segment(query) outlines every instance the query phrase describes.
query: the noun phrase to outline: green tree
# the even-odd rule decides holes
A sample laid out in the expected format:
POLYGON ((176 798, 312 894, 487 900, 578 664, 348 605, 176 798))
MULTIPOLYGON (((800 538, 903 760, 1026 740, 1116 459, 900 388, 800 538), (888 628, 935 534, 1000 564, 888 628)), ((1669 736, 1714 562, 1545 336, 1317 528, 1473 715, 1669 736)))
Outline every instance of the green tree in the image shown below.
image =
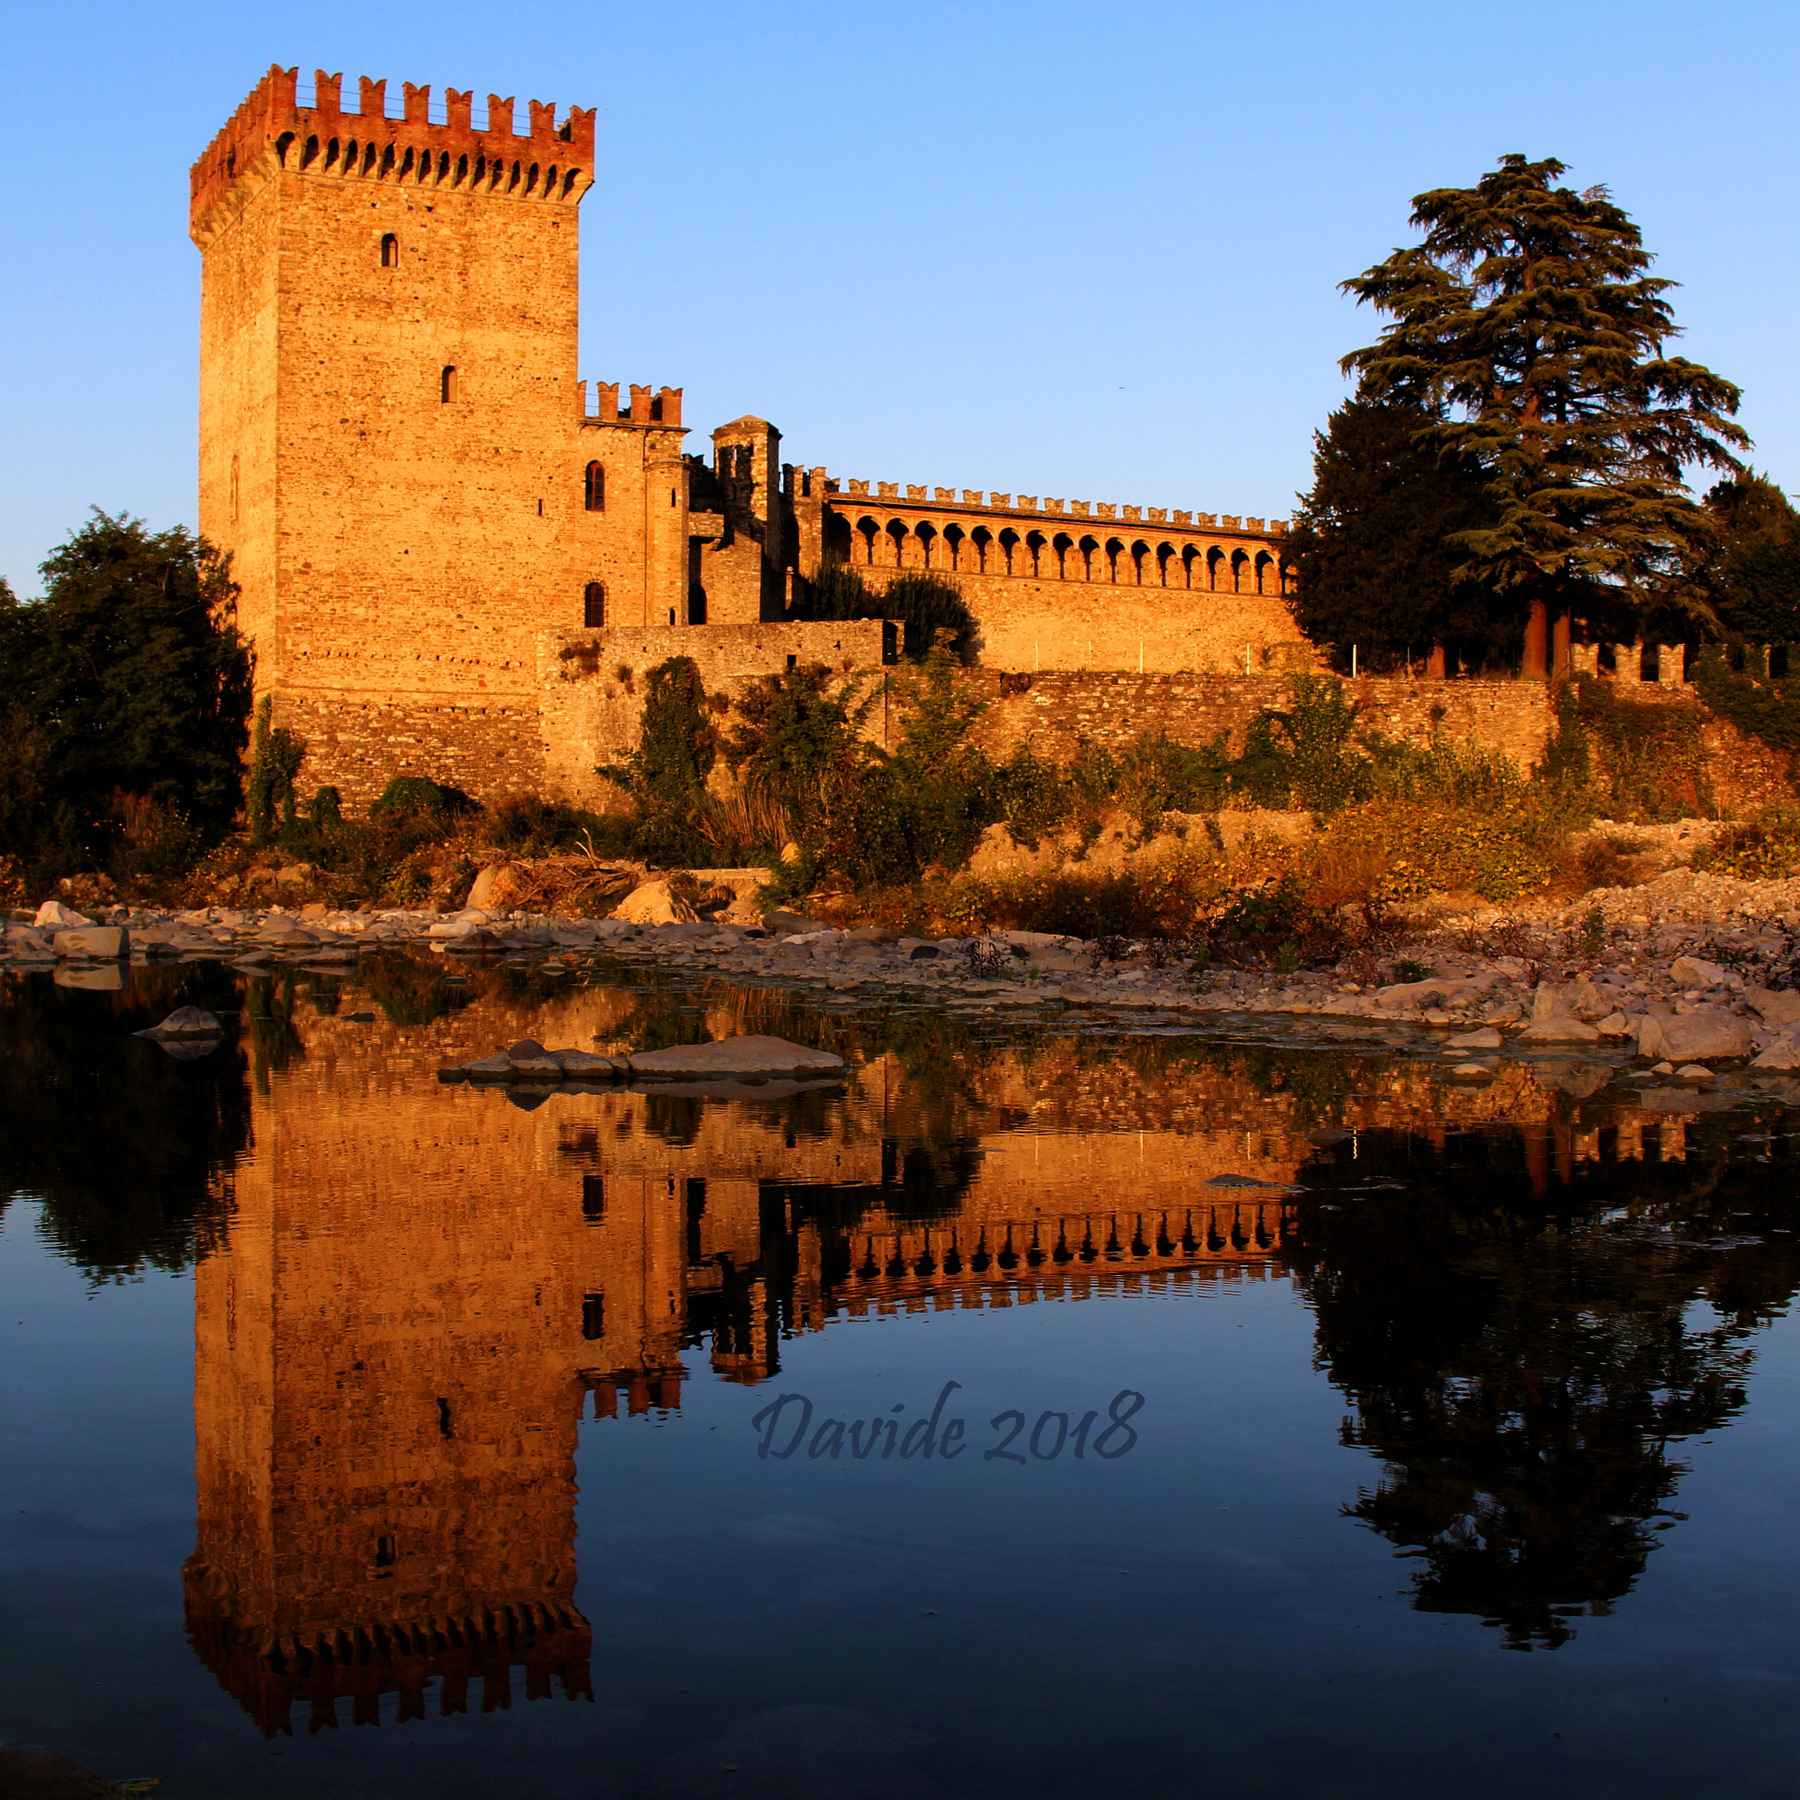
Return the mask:
POLYGON ((1465 555, 1450 540, 1491 524, 1493 512, 1481 466, 1467 453, 1443 450, 1430 439, 1440 417, 1358 394, 1333 412, 1324 432, 1315 433, 1313 483, 1295 510, 1283 550, 1297 580, 1288 604, 1300 629, 1311 641, 1331 649, 1335 666, 1349 668, 1351 645, 1356 645, 1358 666, 1380 671, 1444 645, 1476 665, 1515 654, 1520 622, 1517 608, 1494 604, 1483 590, 1458 576, 1465 555))
POLYGON ((1752 472, 1716 484, 1706 495, 1706 506, 1719 525, 1719 543, 1707 575, 1708 594, 1725 630, 1734 637, 1754 643, 1784 644, 1800 642, 1800 514, 1773 480, 1752 472))
POLYGON ((837 684, 826 665, 812 665, 764 677, 750 687, 737 704, 741 722, 724 739, 722 747, 728 765, 755 802, 780 810, 793 837, 804 846, 815 838, 833 788, 853 778, 868 754, 861 731, 876 698, 854 681, 837 684))
POLYGON ((910 661, 922 661, 937 642, 961 663, 970 664, 977 660, 980 644, 976 620, 955 583, 932 572, 903 572, 879 590, 871 587, 856 567, 840 562, 826 562, 814 578, 798 580, 792 612, 798 620, 830 621, 876 618, 897 621, 901 628, 901 652, 910 661))
POLYGON ((235 593, 225 558, 181 527, 153 533, 140 520, 96 511, 42 565, 46 593, 36 602, 0 606, 0 682, 10 756, 0 761, 0 850, 44 870, 103 861, 121 829, 126 798, 183 816, 199 843, 215 842, 231 826, 240 804, 252 661, 235 624, 235 593))
POLYGON ((1740 390, 1713 372, 1666 349, 1678 332, 1666 295, 1674 283, 1651 276, 1639 229, 1600 186, 1579 192, 1557 184, 1565 165, 1513 154, 1468 189, 1438 189, 1415 197, 1412 221, 1424 238, 1343 284, 1345 291, 1391 318, 1377 342, 1342 359, 1371 399, 1410 406, 1431 420, 1424 440, 1445 454, 1467 457, 1484 471, 1493 508, 1491 520, 1450 536, 1463 558, 1456 575, 1529 612, 1537 634, 1550 611, 1575 609, 1597 620, 1620 620, 1673 606, 1704 619, 1710 613, 1696 580, 1716 536, 1712 516, 1685 490, 1684 475, 1695 466, 1733 470, 1749 438, 1734 421, 1740 390))

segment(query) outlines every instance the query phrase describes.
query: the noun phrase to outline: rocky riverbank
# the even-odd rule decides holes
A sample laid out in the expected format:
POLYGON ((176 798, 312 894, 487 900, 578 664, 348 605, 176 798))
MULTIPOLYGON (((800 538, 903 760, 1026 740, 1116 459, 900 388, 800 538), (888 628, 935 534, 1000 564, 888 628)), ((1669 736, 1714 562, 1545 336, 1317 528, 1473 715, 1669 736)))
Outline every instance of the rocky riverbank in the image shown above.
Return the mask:
POLYGON ((440 956, 447 971, 478 957, 525 963, 551 979, 581 980, 603 965, 650 965, 696 975, 821 990, 832 1004, 899 1003, 1010 1017, 1088 1015, 1167 1031, 1217 1029, 1247 1017, 1308 1023, 1336 1039, 1390 1041, 1441 1056, 1459 1079, 1485 1080, 1507 1056, 1573 1058, 1703 1094, 1723 1077, 1778 1078, 1784 1090, 1800 1071, 1800 881, 1752 882, 1683 871, 1635 888, 1599 891, 1564 909, 1527 917, 1492 910, 1417 920, 1388 955, 1360 952, 1333 969, 1291 973, 1192 966, 1165 945, 1107 943, 1017 930, 972 938, 919 938, 871 928, 841 929, 790 913, 769 912, 756 923, 562 919, 468 907, 458 912, 199 909, 176 913, 120 908, 90 919, 56 902, 7 923, 0 967, 86 987, 122 986, 127 964, 219 961, 250 974, 294 968, 343 973, 382 948, 440 956))

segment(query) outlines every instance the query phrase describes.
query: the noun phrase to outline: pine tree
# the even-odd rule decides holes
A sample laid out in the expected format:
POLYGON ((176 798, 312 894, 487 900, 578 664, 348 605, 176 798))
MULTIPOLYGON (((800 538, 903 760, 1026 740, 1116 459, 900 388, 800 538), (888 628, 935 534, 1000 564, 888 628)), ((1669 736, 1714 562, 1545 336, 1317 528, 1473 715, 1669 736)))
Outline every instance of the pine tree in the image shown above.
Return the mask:
POLYGON ((1665 348, 1679 334, 1666 296, 1674 283, 1651 276, 1639 229, 1600 186, 1580 192, 1557 184, 1565 165, 1514 154, 1469 189, 1439 189, 1415 197, 1412 221, 1424 238, 1343 284, 1345 291, 1393 319, 1376 343, 1342 359, 1371 397, 1413 407, 1430 419, 1425 438, 1441 451, 1471 458, 1485 471, 1494 510, 1490 523, 1451 534, 1460 578, 1528 607, 1527 667, 1540 666, 1546 619, 1553 613, 1619 622, 1673 606, 1706 619, 1709 610, 1696 580, 1714 544, 1714 521, 1684 488, 1685 473, 1696 465, 1734 471, 1749 438, 1733 420, 1740 394, 1734 384, 1665 348))
POLYGON ((1413 408, 1357 395, 1334 411, 1324 432, 1315 433, 1313 485, 1293 514, 1283 553, 1297 579, 1289 604, 1300 630, 1315 643, 1330 647, 1337 665, 1347 669, 1354 644, 1358 666, 1378 671, 1447 648, 1459 661, 1479 665, 1515 656, 1521 622, 1516 609, 1490 605, 1486 594, 1456 576, 1464 556, 1447 542, 1448 535, 1484 528, 1493 518, 1481 468, 1464 454, 1439 452, 1424 435, 1434 421, 1413 408))
POLYGON ((1715 485, 1706 496, 1706 506, 1719 525, 1720 541, 1708 575, 1707 590, 1724 628, 1735 638, 1757 644, 1791 644, 1800 641, 1800 515, 1775 482, 1753 472, 1715 485))

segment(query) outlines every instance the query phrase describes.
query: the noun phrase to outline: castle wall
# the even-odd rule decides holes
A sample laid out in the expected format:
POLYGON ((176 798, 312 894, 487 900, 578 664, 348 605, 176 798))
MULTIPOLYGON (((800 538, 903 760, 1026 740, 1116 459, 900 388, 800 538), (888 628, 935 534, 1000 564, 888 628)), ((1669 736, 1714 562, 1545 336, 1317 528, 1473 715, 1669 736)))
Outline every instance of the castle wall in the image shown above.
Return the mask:
POLYGON ((546 633, 538 642, 540 760, 546 792, 600 810, 619 804, 619 789, 595 774, 596 765, 617 762, 639 742, 644 697, 643 680, 651 668, 674 656, 693 659, 707 691, 734 702, 755 679, 793 667, 823 664, 839 671, 880 669, 884 628, 879 620, 819 624, 709 625, 705 627, 546 633))
POLYGON ((879 589, 904 572, 932 572, 956 583, 980 621, 983 661, 998 668, 1165 671, 1311 668, 1317 660, 1284 604, 1283 522, 1140 507, 910 486, 902 497, 896 483, 832 482, 822 471, 790 471, 790 503, 801 518, 820 505, 822 552, 848 563, 879 589))
MULTIPOLYGON (((1287 678, 1272 676, 1047 671, 1031 674, 978 669, 965 677, 990 704, 979 728, 982 739, 999 755, 1024 742, 1051 759, 1068 759, 1083 742, 1118 748, 1143 733, 1162 733, 1185 745, 1202 746, 1224 733, 1234 751, 1241 750, 1248 725, 1262 709, 1285 707, 1292 693, 1287 678)), ((1473 740, 1527 767, 1540 758, 1554 722, 1554 696, 1545 682, 1497 680, 1413 681, 1402 678, 1366 678, 1343 684, 1365 727, 1408 742, 1425 743, 1436 733, 1454 742, 1473 740)))

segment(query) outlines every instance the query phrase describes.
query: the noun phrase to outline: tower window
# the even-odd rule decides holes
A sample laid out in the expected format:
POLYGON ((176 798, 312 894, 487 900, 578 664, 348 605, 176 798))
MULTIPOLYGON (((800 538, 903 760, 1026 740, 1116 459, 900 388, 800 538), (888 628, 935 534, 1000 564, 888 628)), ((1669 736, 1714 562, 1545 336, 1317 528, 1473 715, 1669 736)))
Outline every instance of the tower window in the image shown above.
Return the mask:
POLYGON ((585 470, 584 489, 584 504, 587 511, 605 510, 605 474, 602 464, 597 460, 588 462, 585 470))
POLYGON ((399 252, 397 236, 391 232, 383 235, 380 241, 380 267, 387 269, 397 268, 399 263, 399 252))
POLYGON ((395 1536, 390 1535, 378 1536, 374 1560, 375 1567, 382 1569, 392 1568, 398 1560, 397 1544, 395 1536))
POLYGON ((584 586, 584 627, 591 629, 603 629, 606 624, 606 592, 604 582, 590 581, 584 586))
POLYGON ((582 1333, 584 1340, 593 1341, 604 1336, 604 1303, 602 1293, 592 1292, 585 1295, 582 1304, 582 1333))
POLYGON ((440 404, 450 404, 458 397, 458 382, 457 371, 454 365, 444 365, 440 375, 440 404))

